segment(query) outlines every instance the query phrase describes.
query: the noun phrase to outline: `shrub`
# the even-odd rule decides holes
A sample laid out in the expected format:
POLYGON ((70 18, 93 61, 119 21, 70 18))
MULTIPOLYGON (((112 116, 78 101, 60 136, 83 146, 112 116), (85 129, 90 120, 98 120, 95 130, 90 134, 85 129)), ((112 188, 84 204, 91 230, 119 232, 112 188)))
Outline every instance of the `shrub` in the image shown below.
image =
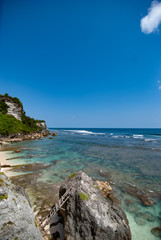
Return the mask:
POLYGON ((73 173, 68 177, 71 178, 75 177, 76 173, 75 172, 73 173))
POLYGON ((19 133, 23 133, 25 134, 34 132, 38 132, 42 130, 40 126, 36 126, 38 125, 35 123, 42 122, 46 122, 42 120, 36 120, 25 115, 25 112, 23 111, 21 119, 23 121, 18 120, 12 115, 7 115, 8 105, 4 101, 9 99, 13 102, 17 104, 23 108, 23 106, 20 100, 16 97, 14 97, 14 98, 8 95, 8 93, 3 94, 5 95, 0 94, 0 135, 5 136, 7 136, 11 134, 19 133))
POLYGON ((0 99, 0 111, 2 114, 6 114, 7 112, 8 107, 3 98, 1 101, 0 99))
POLYGON ((25 121, 20 122, 22 121, 16 119, 14 116, 10 115, 8 115, 0 114, 0 134, 4 136, 9 136, 7 135, 18 133, 26 133, 24 134, 40 131, 41 129, 41 128, 37 126, 33 119, 30 118, 25 116, 25 121))

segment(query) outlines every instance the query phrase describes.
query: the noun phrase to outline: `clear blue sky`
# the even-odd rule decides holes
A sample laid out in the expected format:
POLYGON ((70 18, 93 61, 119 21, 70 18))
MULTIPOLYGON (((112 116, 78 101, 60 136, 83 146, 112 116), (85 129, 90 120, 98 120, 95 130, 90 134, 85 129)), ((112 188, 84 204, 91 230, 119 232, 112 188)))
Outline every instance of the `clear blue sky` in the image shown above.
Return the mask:
POLYGON ((49 127, 148 127, 161 127, 161 93, 159 89, 161 78, 161 32, 146 34, 141 31, 140 20, 146 15, 151 4, 149 0, 82 0, 10 0, 0 0, 0 90, 2 94, 6 92, 13 96, 18 96, 23 103, 27 115, 40 119, 45 119, 49 127))

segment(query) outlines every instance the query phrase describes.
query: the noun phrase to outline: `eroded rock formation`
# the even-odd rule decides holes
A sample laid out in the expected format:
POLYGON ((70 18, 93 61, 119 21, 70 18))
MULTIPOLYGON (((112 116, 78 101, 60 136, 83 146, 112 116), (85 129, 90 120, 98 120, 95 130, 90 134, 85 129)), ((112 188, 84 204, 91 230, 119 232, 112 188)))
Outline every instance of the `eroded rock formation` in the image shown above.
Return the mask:
POLYGON ((87 175, 82 171, 71 175, 60 188, 60 197, 73 185, 72 189, 69 194, 69 198, 66 203, 65 210, 65 234, 68 240, 116 240, 131 240, 131 234, 127 219, 125 214, 120 207, 115 204, 109 199, 105 199, 101 193, 99 188, 96 182, 94 181, 87 175))

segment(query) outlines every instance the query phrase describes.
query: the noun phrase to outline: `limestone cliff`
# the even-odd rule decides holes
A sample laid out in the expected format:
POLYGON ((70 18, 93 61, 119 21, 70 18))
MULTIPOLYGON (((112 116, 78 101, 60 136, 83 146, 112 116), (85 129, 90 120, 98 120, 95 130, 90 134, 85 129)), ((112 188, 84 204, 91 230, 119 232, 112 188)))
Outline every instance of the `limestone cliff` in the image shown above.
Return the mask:
POLYGON ((12 97, 7 94, 3 95, 0 94, 0 137, 7 136, 12 136, 12 137, 16 136, 16 134, 20 135, 21 134, 26 135, 24 134, 35 133, 40 132, 44 130, 48 130, 44 120, 36 120, 27 116, 26 115, 21 102, 17 97, 12 97))
POLYGON ((7 94, 3 95, 0 95, 0 112, 4 114, 12 115, 13 116, 18 120, 22 120, 22 114, 24 114, 25 113, 23 109, 23 106, 19 99, 15 97, 14 98, 10 96, 7 94))
POLYGON ((96 182, 95 182, 87 175, 81 171, 76 174, 71 175, 60 188, 60 197, 73 185, 71 192, 70 192, 68 201, 66 203, 65 210, 66 208, 65 235, 67 236, 67 240, 116 240, 131 240, 131 234, 127 219, 125 214, 121 208, 114 203, 109 199, 105 199, 101 193, 99 188, 96 182))
POLYGON ((23 111, 24 113, 22 106, 21 107, 18 103, 14 103, 12 100, 6 99, 5 103, 6 103, 8 107, 7 112, 7 114, 12 115, 18 120, 21 120, 22 116, 23 111))
POLYGON ((27 199, 24 192, 18 187, 12 184, 8 178, 1 172, 0 173, 0 240, 17 240, 21 239, 26 240, 41 240, 42 238, 41 234, 37 227, 36 226, 34 215, 27 199))

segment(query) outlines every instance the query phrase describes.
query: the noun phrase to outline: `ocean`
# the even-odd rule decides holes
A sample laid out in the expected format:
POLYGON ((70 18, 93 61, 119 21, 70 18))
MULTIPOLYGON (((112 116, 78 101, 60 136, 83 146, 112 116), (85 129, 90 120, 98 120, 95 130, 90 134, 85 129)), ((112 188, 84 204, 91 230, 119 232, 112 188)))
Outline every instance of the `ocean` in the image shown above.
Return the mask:
MULTIPOLYGON (((161 129, 120 129, 88 128, 64 129, 66 128, 52 129, 51 127, 50 132, 57 132, 57 136, 50 139, 47 137, 41 140, 25 141, 12 144, 12 146, 21 149, 21 153, 14 153, 14 158, 13 163, 17 164, 30 163, 36 163, 51 164, 50 168, 39 170, 38 182, 55 183, 61 182, 72 173, 76 171, 83 170, 90 176, 96 179, 109 181, 117 198, 121 201, 121 206, 125 212, 129 221, 133 240, 154 240, 161 239, 160 233, 156 232, 152 235, 151 229, 161 226, 161 129), (156 204, 150 206, 144 206, 143 203, 146 197, 156 204)), ((13 175, 18 175, 23 173, 14 171, 13 175)), ((13 154, 10 150, 8 153, 13 158, 13 154)))

